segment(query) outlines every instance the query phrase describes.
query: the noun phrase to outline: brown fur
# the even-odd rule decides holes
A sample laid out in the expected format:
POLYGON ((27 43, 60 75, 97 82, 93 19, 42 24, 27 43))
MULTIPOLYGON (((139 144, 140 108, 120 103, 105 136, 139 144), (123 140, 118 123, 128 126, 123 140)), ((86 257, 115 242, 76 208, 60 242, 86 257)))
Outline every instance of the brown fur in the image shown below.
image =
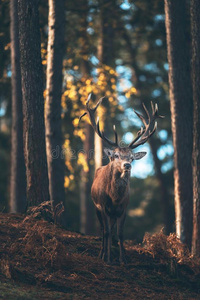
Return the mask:
POLYGON ((100 205, 99 210, 104 210, 110 212, 108 213, 111 217, 117 210, 119 216, 122 214, 128 203, 129 193, 129 174, 122 178, 121 179, 122 172, 119 171, 115 162, 116 161, 111 161, 108 165, 100 167, 96 172, 91 191, 93 201, 96 206, 100 205))

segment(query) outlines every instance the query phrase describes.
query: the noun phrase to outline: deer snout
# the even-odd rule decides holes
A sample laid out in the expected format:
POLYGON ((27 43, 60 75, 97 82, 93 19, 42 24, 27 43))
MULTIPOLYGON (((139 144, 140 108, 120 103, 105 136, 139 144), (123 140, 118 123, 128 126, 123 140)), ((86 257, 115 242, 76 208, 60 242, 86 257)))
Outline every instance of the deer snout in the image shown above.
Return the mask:
POLYGON ((131 164, 126 162, 123 164, 123 168, 126 170, 130 170, 131 168, 131 164))

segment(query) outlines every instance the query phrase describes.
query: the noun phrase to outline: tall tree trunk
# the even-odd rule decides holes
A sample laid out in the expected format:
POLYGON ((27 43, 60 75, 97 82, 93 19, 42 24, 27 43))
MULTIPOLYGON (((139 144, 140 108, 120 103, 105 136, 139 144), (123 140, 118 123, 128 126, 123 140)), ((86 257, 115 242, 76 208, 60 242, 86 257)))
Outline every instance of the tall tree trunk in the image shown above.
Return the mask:
POLYGON ((115 67, 115 56, 114 37, 115 33, 113 24, 114 24, 113 10, 113 6, 115 8, 116 4, 116 0, 99 0, 100 8, 100 40, 98 48, 98 60, 99 58, 101 64, 105 64, 111 66, 111 67, 115 67))
POLYGON ((191 0, 191 22, 192 44, 192 70, 193 92, 194 113, 193 116, 193 228, 192 251, 193 255, 200 257, 200 130, 200 69, 200 55, 199 57, 200 49, 200 3, 196 0, 191 0))
POLYGON ((46 144, 48 168, 50 200, 51 200, 54 209, 59 202, 65 204, 64 175, 64 161, 62 155, 62 143, 61 120, 61 104, 62 82, 62 66, 64 51, 65 14, 65 9, 64 0, 49 0, 49 21, 48 19, 49 28, 47 62, 47 92, 45 110, 46 138, 46 144), (53 150, 58 152, 56 157, 51 156, 53 150))
POLYGON ((192 88, 190 76, 190 44, 188 39, 189 21, 187 13, 188 9, 186 0, 172 1, 174 0, 165 0, 166 25, 169 69, 170 100, 172 129, 174 150, 174 164, 175 202, 176 224, 176 232, 182 242, 186 243, 189 248, 191 248, 192 228, 192 200, 193 196, 192 185, 192 164, 191 160, 192 154, 192 146, 193 140, 192 136, 193 122, 192 88))
POLYGON ((10 18, 11 22, 10 26, 11 48, 11 57, 12 75, 11 79, 12 89, 12 122, 11 145, 11 168, 10 191, 10 212, 25 212, 26 208, 26 182, 25 167, 23 145, 23 124, 22 101, 21 81, 20 60, 19 42, 18 27, 18 18, 17 1, 11 0, 10 3, 10 18))
POLYGON ((27 198, 29 206, 36 205, 44 201, 49 200, 48 177, 47 166, 45 140, 44 113, 43 82, 43 74, 41 60, 40 32, 39 23, 38 0, 18 0, 19 33, 21 70, 22 82, 23 106, 23 124, 24 146, 27 184, 27 198))
MULTIPOLYGON (((115 7, 115 0, 99 0, 100 10, 100 34, 98 46, 98 51, 97 56, 99 60, 100 64, 100 66, 105 66, 103 65, 111 66, 113 69, 115 66, 115 56, 114 39, 114 35, 115 33, 113 27, 113 7, 115 7)), ((96 169, 105 164, 103 160, 103 142, 101 138, 97 135, 95 135, 95 169, 96 169)), ((99 98, 106 95, 100 94, 99 98)), ((102 121, 105 121, 105 117, 104 120, 102 121)))
POLYGON ((85 123, 86 129, 86 137, 83 145, 85 156, 86 154, 86 162, 88 166, 88 172, 83 171, 82 169, 81 176, 81 184, 80 188, 81 192, 80 198, 81 196, 81 232, 85 233, 86 234, 94 234, 95 232, 95 212, 91 197, 91 187, 94 173, 93 171, 93 167, 91 164, 91 160, 93 159, 92 154, 91 154, 94 148, 94 133, 93 129, 89 123, 85 123))
MULTIPOLYGON (((94 234, 95 230, 95 211, 94 206, 92 202, 91 195, 91 187, 93 179, 94 174, 93 169, 91 162, 94 158, 90 155, 94 148, 94 133, 93 129, 89 123, 85 123, 85 131, 86 135, 85 140, 83 144, 83 147, 85 155, 86 162, 88 166, 88 173, 83 168, 81 172, 80 195, 80 199, 81 203, 80 208, 81 214, 80 225, 80 229, 82 233, 89 234, 94 234)), ((90 76, 90 67, 88 59, 89 55, 88 48, 89 50, 89 44, 87 32, 87 22, 88 4, 88 0, 80 0, 80 6, 84 12, 80 20, 82 32, 82 39, 80 55, 81 55, 81 69, 82 75, 85 82, 90 76)))

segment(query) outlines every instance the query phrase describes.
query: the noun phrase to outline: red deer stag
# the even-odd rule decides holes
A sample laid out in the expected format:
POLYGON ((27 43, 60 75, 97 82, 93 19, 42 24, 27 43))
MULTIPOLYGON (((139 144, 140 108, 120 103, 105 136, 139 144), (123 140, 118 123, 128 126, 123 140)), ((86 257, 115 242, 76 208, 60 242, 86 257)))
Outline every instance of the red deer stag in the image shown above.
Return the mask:
POLYGON ((129 200, 129 181, 132 161, 140 159, 146 155, 146 152, 141 152, 135 153, 131 150, 145 143, 153 134, 156 131, 157 125, 156 119, 163 117, 158 115, 158 108, 157 104, 154 106, 151 101, 152 113, 151 115, 143 103, 143 107, 146 115, 146 118, 134 110, 136 114, 144 124, 144 129, 143 127, 139 130, 135 139, 126 147, 120 147, 118 140, 118 136, 114 125, 113 129, 115 136, 115 141, 113 142, 105 136, 104 132, 100 130, 98 117, 96 123, 94 115, 103 98, 100 99, 94 108, 90 108, 89 103, 91 96, 90 94, 85 105, 87 110, 80 118, 80 119, 87 114, 88 115, 92 126, 94 130, 99 136, 103 140, 115 149, 112 150, 108 149, 103 150, 110 159, 110 163, 97 169, 95 175, 91 190, 92 199, 96 208, 97 216, 99 220, 102 232, 102 244, 100 254, 100 256, 105 262, 110 263, 111 259, 111 251, 112 229, 117 221, 117 233, 119 241, 120 257, 120 263, 126 263, 125 252, 123 244, 123 228, 126 215, 126 210, 129 200))

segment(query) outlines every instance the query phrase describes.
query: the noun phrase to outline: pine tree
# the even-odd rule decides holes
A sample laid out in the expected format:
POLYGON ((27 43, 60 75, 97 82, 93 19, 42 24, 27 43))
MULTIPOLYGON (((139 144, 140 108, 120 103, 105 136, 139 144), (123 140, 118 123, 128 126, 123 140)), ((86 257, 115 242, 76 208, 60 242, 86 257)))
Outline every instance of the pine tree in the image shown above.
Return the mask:
POLYGON ((200 51, 200 8, 199 1, 195 0, 191 0, 191 22, 192 44, 192 72, 193 94, 194 113, 193 115, 194 119, 193 120, 193 232, 192 249, 192 253, 196 256, 200 257, 200 149, 200 102, 200 59, 199 55, 200 51))
POLYGON ((174 177, 175 191, 174 189, 175 199, 176 227, 176 234, 180 237, 181 241, 187 244, 189 248, 191 248, 192 226, 192 200, 193 196, 192 185, 192 164, 191 160, 192 154, 192 127, 193 112, 192 97, 192 86, 190 76, 190 42, 188 37, 189 35, 189 17, 187 14, 188 9, 186 0, 172 1, 174 0, 165 0, 166 27, 169 69, 170 100, 171 112, 171 120, 173 137, 174 153, 174 177))
POLYGON ((18 31, 18 20, 17 1, 11 0, 10 3, 10 16, 11 22, 10 26, 11 46, 11 56, 12 76, 11 80, 12 86, 12 123, 11 146, 11 167, 10 190, 10 212, 24 212, 26 208, 26 182, 25 167, 23 145, 23 124, 22 101, 21 79, 20 62, 19 40, 18 31))
POLYGON ((44 201, 49 200, 49 194, 47 165, 46 154, 45 137, 44 114, 43 82, 43 74, 41 60, 40 30, 39 25, 39 20, 38 1, 32 0, 18 0, 19 33, 20 51, 21 74, 22 78, 23 110, 23 127, 24 149, 26 170, 27 186, 27 196, 28 206, 36 205, 44 201))
POLYGON ((49 29, 47 59, 47 80, 46 97, 45 114, 46 136, 46 143, 48 167, 50 198, 54 208, 60 203, 65 204, 64 175, 64 160, 62 156, 62 143, 61 120, 61 104, 62 82, 62 67, 64 51, 65 15, 65 9, 64 0, 49 0, 49 18, 48 23, 49 29), (58 152, 56 157, 52 156, 52 151, 56 150, 58 152))

